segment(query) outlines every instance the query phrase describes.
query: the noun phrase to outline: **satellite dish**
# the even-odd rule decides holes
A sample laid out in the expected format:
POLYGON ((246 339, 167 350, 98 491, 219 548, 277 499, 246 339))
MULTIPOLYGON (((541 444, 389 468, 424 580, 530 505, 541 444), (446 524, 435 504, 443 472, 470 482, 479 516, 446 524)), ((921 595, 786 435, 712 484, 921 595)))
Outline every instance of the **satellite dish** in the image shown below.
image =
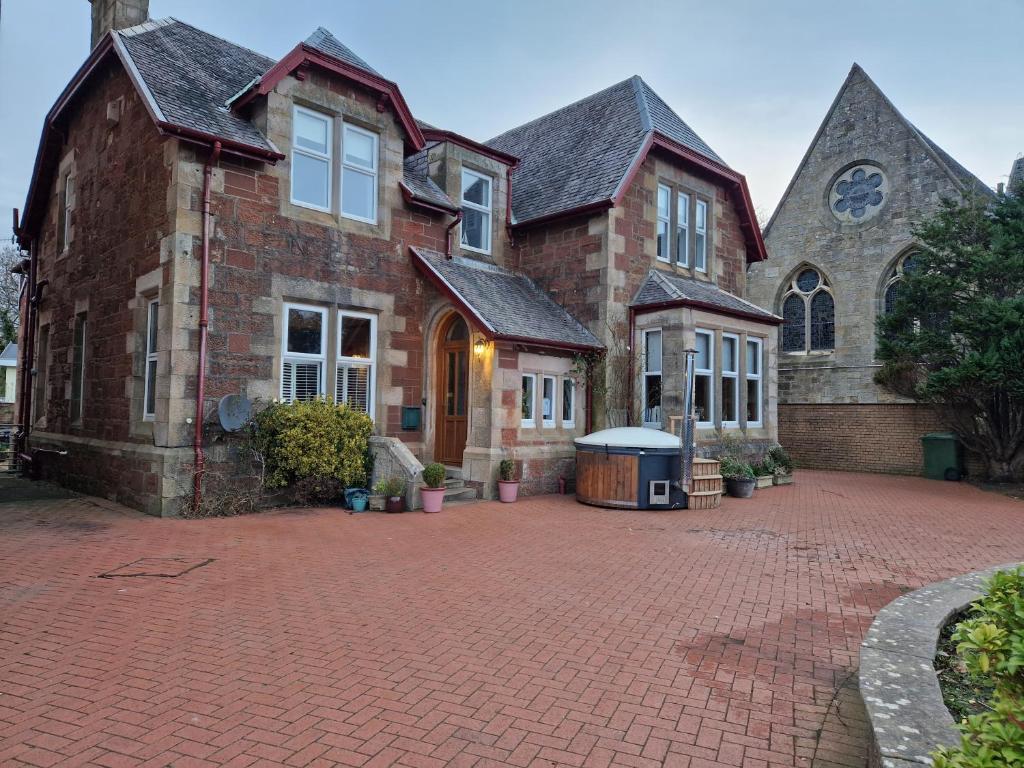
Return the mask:
POLYGON ((251 415, 252 405, 249 399, 237 394, 229 394, 220 399, 218 406, 218 415, 221 426, 226 432, 235 432, 241 429, 249 419, 251 415))

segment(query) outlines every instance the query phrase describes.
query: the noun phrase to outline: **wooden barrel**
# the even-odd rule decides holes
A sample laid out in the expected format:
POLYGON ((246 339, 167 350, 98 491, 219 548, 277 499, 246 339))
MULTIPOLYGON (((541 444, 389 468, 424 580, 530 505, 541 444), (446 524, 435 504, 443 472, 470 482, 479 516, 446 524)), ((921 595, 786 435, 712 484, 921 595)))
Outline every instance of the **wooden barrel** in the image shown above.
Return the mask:
POLYGON ((577 448, 576 461, 576 496, 578 501, 599 506, 633 508, 638 508, 639 455, 634 454, 610 453, 602 451, 588 451, 577 448))

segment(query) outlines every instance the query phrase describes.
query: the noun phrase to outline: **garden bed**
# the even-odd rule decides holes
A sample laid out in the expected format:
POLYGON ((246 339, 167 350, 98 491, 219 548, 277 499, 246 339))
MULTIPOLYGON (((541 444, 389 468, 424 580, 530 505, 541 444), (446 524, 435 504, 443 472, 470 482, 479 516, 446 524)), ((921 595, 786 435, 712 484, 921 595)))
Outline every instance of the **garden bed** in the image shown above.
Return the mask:
POLYGON ((958 623, 967 616, 963 611, 953 616, 943 629, 939 638, 934 664, 944 702, 954 719, 958 722, 971 715, 978 714, 988 710, 988 703, 994 691, 991 677, 973 674, 967 669, 963 661, 956 653, 956 644, 952 637, 958 623))

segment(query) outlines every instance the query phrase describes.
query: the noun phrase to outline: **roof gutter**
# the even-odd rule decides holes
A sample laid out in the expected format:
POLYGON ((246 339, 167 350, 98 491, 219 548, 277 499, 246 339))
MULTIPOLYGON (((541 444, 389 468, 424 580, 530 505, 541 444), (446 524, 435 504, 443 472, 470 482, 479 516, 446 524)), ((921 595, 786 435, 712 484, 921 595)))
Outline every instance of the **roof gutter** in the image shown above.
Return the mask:
POLYGON ((707 302, 685 298, 678 298, 657 302, 638 305, 630 305, 629 309, 632 314, 638 315, 645 314, 664 309, 687 307, 704 310, 723 315, 750 320, 769 325, 780 325, 784 319, 775 315, 764 316, 751 312, 729 308, 707 302))

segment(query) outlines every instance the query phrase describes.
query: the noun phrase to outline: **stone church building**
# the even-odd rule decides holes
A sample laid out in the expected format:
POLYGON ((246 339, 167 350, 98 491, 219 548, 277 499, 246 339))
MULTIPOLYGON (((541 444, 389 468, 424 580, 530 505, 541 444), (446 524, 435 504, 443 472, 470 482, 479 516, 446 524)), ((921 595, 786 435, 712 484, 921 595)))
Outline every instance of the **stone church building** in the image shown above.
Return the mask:
POLYGON ((920 436, 942 428, 929 408, 908 401, 875 384, 872 378, 881 365, 876 359, 875 320, 894 301, 904 270, 911 266, 915 244, 911 233, 916 223, 936 212, 942 200, 992 194, 991 190, 908 121, 860 67, 854 63, 763 233, 770 259, 749 266, 747 298, 783 317, 778 346, 778 401, 779 439, 802 465, 815 468, 910 473, 922 471, 920 436))

